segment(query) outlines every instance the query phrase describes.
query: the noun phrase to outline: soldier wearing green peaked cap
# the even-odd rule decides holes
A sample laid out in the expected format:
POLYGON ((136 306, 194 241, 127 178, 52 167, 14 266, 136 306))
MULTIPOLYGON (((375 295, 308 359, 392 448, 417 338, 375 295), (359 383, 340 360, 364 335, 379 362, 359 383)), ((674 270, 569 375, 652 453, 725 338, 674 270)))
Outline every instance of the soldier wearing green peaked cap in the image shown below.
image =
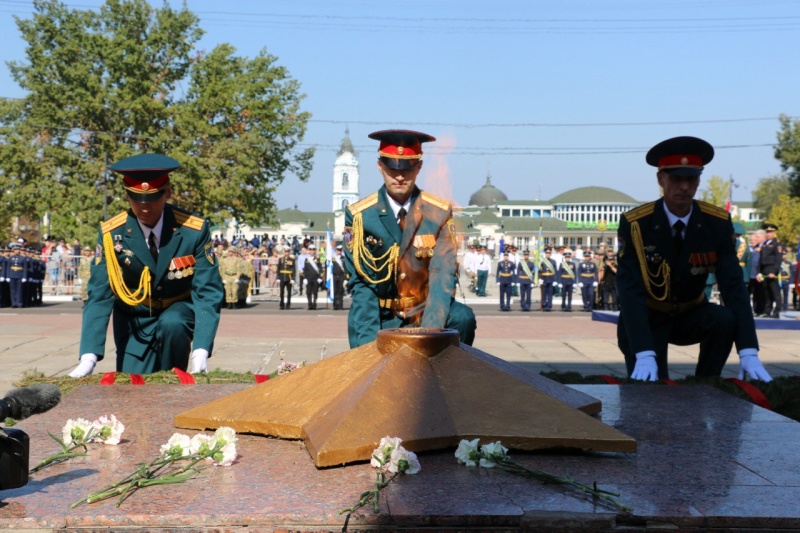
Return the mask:
POLYGON ((145 374, 176 367, 193 372, 205 371, 219 320, 222 285, 212 245, 208 221, 167 203, 172 194, 169 174, 180 166, 176 160, 159 154, 141 154, 121 160, 110 167, 111 171, 121 174, 130 209, 111 218, 101 225, 89 279, 88 298, 84 307, 80 349, 80 362, 69 376, 81 377, 92 373, 96 363, 104 357, 107 325, 112 318, 116 353, 116 371, 145 374))

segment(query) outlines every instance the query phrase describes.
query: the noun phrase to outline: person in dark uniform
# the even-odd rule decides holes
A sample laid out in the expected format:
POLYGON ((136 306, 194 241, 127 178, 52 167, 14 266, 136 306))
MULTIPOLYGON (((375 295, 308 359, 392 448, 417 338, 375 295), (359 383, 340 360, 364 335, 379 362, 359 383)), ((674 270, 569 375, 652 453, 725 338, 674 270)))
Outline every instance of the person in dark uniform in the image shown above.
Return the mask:
POLYGON ((531 308, 531 302, 532 282, 534 277, 535 265, 530 259, 530 252, 526 249, 523 253, 523 258, 518 262, 516 275, 520 289, 520 306, 522 311, 529 312, 531 308))
POLYGON ((554 293, 556 274, 556 267, 550 259, 552 251, 550 247, 544 247, 544 256, 539 267, 539 283, 541 294, 541 304, 543 312, 551 312, 554 293))
POLYGON ((512 290, 512 285, 515 280, 515 266, 509 259, 509 252, 504 250, 502 259, 498 262, 496 274, 496 281, 499 285, 500 299, 500 311, 511 311, 510 305, 512 290))
POLYGON ((344 286, 346 279, 346 273, 344 264, 343 249, 343 245, 337 245, 334 257, 332 259, 333 263, 332 265, 333 287, 334 294, 333 297, 333 310, 343 310, 344 286))
POLYGON ((602 290, 603 298, 603 310, 619 311, 616 277, 617 277, 617 268, 616 259, 612 250, 608 249, 604 258, 603 269, 599 275, 599 286, 602 290))
POLYGON ((175 159, 160 154, 139 154, 114 163, 109 169, 121 175, 130 208, 101 224, 89 282, 88 299, 84 307, 78 365, 69 375, 76 378, 90 374, 104 354, 109 319, 113 319, 117 371, 139 374, 147 374, 176 367, 194 373, 206 371, 219 321, 223 287, 213 250, 209 221, 167 203, 172 195, 169 174, 181 166, 175 159))
POLYGON ((618 345, 624 355, 629 376, 638 380, 653 380, 669 378, 667 352, 669 343, 683 346, 700 343, 700 350, 695 375, 701 377, 719 377, 735 341, 740 358, 740 379, 747 373, 752 378, 770 381, 771 377, 758 358, 758 340, 734 244, 734 232, 729 213, 717 206, 694 200, 703 167, 713 159, 714 149, 706 141, 693 137, 677 137, 662 142, 653 147, 646 156, 647 163, 658 168, 656 176, 664 197, 622 214, 618 232, 619 243, 617 284, 620 302, 620 315, 618 325, 618 345), (703 291, 709 271, 714 271, 725 306, 709 303, 703 291))
POLYGON ((593 308, 595 300, 595 289, 598 285, 598 269, 597 264, 594 260, 592 249, 587 249, 584 255, 584 260, 578 266, 578 286, 581 290, 583 303, 583 312, 591 312, 593 308))
POLYGON ((406 327, 447 328, 459 330, 461 342, 471 345, 474 339, 476 323, 472 309, 454 299, 457 271, 457 241, 451 206, 447 201, 420 190, 416 185, 416 179, 422 167, 422 144, 436 140, 425 133, 403 130, 388 130, 371 133, 369 137, 380 142, 378 150, 378 168, 385 184, 377 192, 345 208, 344 236, 346 265, 352 298, 348 321, 350 347, 354 348, 375 340, 379 329, 406 327))
POLYGON ((10 307, 10 301, 9 282, 7 278, 7 270, 8 258, 10 255, 10 250, 4 246, 0 250, 0 308, 10 307))
POLYGON ((288 245, 283 247, 283 257, 280 258, 278 265, 278 278, 280 285, 280 309, 282 310, 291 308, 292 287, 296 272, 295 258, 291 255, 292 249, 288 245), (285 300, 283 294, 286 293, 285 300))
POLYGON ((6 273, 6 278, 9 283, 10 302, 12 308, 20 308, 24 307, 24 302, 23 285, 27 282, 28 270, 28 262, 21 252, 21 246, 14 246, 11 250, 11 254, 7 260, 6 273))
POLYGON ((572 260, 572 254, 569 250, 563 253, 563 259, 559 267, 558 282, 562 291, 562 297, 561 310, 564 312, 572 312, 572 297, 573 287, 576 280, 576 273, 577 269, 575 264, 572 260))
POLYGON ((307 247, 307 256, 304 264, 303 275, 306 286, 306 290, 309 310, 317 310, 317 299, 319 288, 322 283, 323 271, 323 267, 318 256, 316 254, 316 246, 310 243, 307 247))
POLYGON ((766 238, 761 247, 759 262, 759 278, 765 298, 764 317, 778 318, 782 307, 781 298, 781 291, 779 281, 780 267, 783 257, 781 243, 776 239, 777 226, 772 223, 766 223, 762 226, 766 234, 766 238))

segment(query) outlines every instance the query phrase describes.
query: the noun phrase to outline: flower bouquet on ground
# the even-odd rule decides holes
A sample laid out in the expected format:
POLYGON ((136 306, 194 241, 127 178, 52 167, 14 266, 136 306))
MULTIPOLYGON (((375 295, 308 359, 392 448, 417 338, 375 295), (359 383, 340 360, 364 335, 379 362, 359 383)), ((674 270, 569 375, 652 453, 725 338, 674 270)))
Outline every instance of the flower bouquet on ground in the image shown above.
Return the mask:
POLYGON ((620 494, 600 489, 595 482, 591 487, 580 483, 568 476, 559 477, 539 470, 532 470, 513 460, 507 455, 508 449, 502 445, 500 441, 479 446, 479 438, 471 441, 465 439, 460 442, 455 454, 459 463, 471 467, 479 466, 485 468, 492 468, 497 467, 508 472, 527 477, 531 477, 547 483, 566 485, 573 487, 584 493, 588 494, 626 512, 633 511, 630 507, 623 504, 616 499, 620 494))
POLYGON ((371 465, 377 469, 374 488, 362 493, 359 500, 354 506, 340 510, 339 514, 347 513, 344 526, 342 531, 346 531, 352 513, 365 505, 372 504, 374 513, 379 513, 379 495, 381 490, 387 487, 389 483, 402 473, 409 474, 415 474, 420 471, 421 467, 416 455, 402 447, 400 438, 387 436, 381 439, 380 445, 372 453, 371 465), (385 478, 388 473, 392 477, 385 478))
POLYGON ((139 489, 150 486, 179 483, 189 480, 205 468, 200 462, 210 462, 218 466, 230 466, 237 457, 236 446, 237 437, 235 431, 228 427, 221 427, 212 435, 198 434, 191 438, 185 435, 176 433, 161 447, 160 452, 151 462, 139 464, 136 470, 117 482, 91 494, 72 504, 72 508, 84 503, 94 503, 113 497, 118 497, 116 506, 119 507, 125 499, 139 489))
POLYGON ((48 434, 63 448, 60 452, 42 461, 30 470, 30 473, 34 473, 48 466, 62 462, 74 457, 87 455, 88 448, 87 444, 94 442, 100 442, 107 445, 118 445, 125 427, 113 414, 102 416, 92 422, 81 418, 69 419, 62 429, 62 439, 51 433, 48 434), (83 452, 77 452, 78 448, 82 448, 83 452))

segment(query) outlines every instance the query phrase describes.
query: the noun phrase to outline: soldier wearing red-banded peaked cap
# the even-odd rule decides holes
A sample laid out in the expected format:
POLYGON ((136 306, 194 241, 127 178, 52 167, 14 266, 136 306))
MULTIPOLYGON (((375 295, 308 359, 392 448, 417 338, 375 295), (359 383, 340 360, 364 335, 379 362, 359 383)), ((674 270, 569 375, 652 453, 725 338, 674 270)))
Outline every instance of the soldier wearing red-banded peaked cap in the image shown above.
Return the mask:
POLYGON ((367 135, 372 139, 380 141, 378 152, 381 161, 391 169, 402 170, 413 168, 423 155, 422 143, 435 141, 435 138, 427 134, 410 130, 383 130, 367 135))
POLYGON ((676 176, 699 176, 704 168, 714 157, 714 149, 709 143, 699 138, 688 136, 680 136, 662 141, 649 150, 646 156, 646 162, 650 165, 656 167, 660 170, 676 176))

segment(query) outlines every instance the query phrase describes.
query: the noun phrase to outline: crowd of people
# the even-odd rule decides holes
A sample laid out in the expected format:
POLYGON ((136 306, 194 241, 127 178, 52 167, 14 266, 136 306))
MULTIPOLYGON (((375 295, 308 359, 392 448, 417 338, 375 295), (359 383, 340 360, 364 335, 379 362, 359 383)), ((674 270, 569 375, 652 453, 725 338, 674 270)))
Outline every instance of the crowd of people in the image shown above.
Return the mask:
POLYGON ((486 287, 491 271, 495 272, 494 278, 498 286, 501 311, 511 311, 511 297, 518 297, 519 307, 522 312, 531 312, 532 290, 538 287, 540 291, 540 309, 545 312, 552 312, 554 298, 561 297, 560 308, 561 312, 572 312, 573 293, 580 292, 583 303, 582 310, 587 312, 594 309, 619 310, 616 279, 617 270, 616 255, 604 242, 599 245, 596 251, 577 245, 573 251, 562 245, 544 246, 534 255, 527 249, 521 251, 513 244, 508 245, 501 239, 499 251, 494 258, 486 243, 476 242, 469 245, 463 256, 462 267, 470 281, 469 290, 479 297, 487 297, 486 287))
MULTIPOLYGON (((278 237, 265 234, 250 240, 235 237, 230 243, 221 235, 215 236, 213 242, 219 261, 220 271, 225 289, 224 308, 235 309, 245 306, 248 295, 258 295, 278 299, 281 310, 291 309, 292 296, 302 297, 305 293, 308 310, 317 310, 319 292, 327 296, 327 260, 324 246, 317 247, 314 241, 307 237, 300 240, 297 236, 288 241, 285 236, 278 237)), ((334 248, 333 267, 333 310, 343 310, 345 272, 343 262, 343 247, 339 244, 334 248)))

